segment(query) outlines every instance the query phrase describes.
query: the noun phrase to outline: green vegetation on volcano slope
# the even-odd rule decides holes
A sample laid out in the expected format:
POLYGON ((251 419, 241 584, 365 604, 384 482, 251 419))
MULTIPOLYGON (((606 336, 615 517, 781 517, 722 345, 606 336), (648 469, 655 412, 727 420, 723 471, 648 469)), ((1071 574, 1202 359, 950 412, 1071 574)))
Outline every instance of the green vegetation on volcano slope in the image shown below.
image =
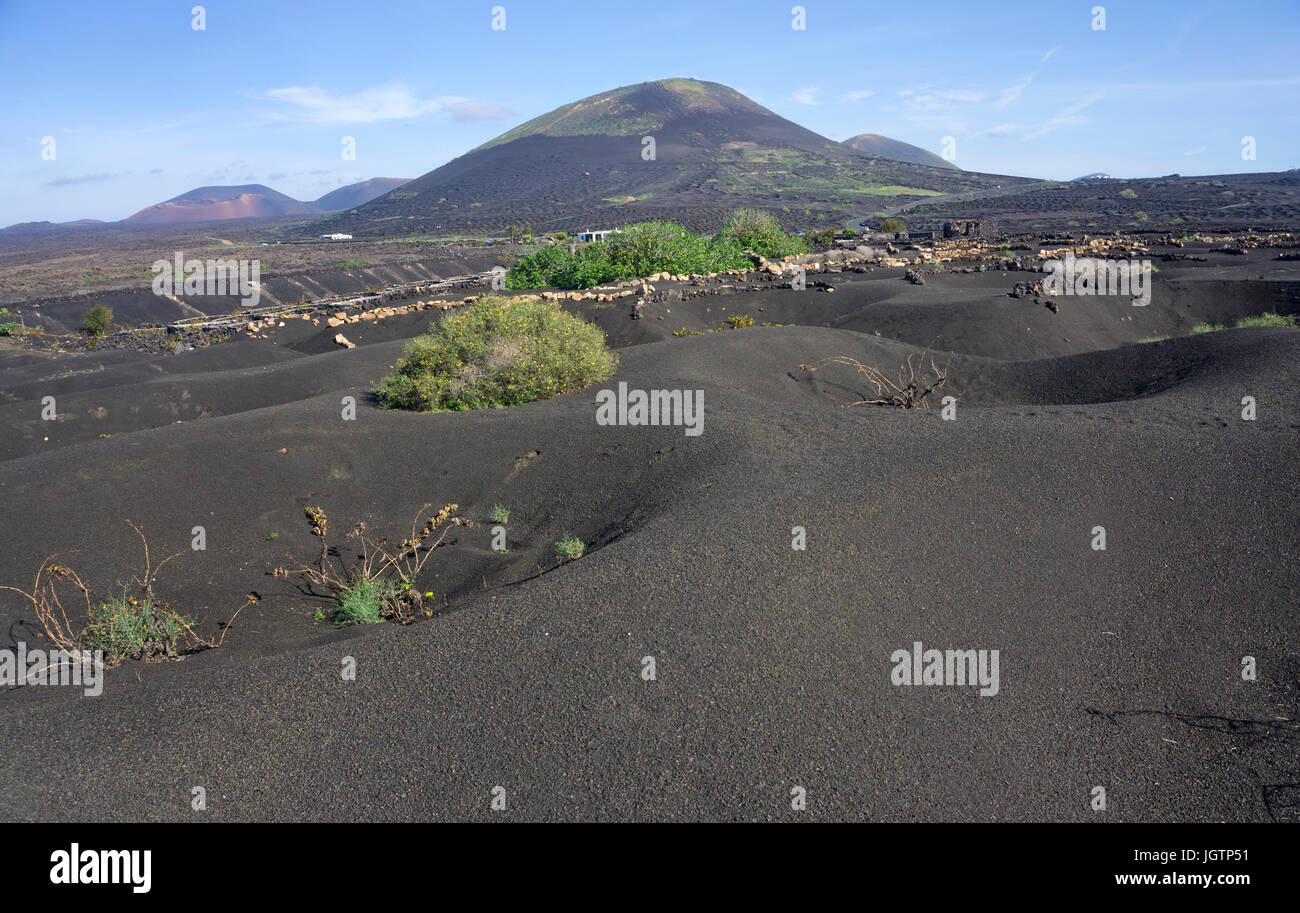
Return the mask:
POLYGON ((734 212, 716 236, 700 235, 672 222, 658 221, 634 224, 605 240, 574 248, 556 243, 523 258, 505 275, 506 288, 513 290, 543 287, 578 289, 623 279, 640 278, 663 272, 678 274, 698 274, 751 267, 750 252, 775 259, 807 251, 802 239, 787 235, 772 216, 759 210, 742 209, 734 212))
POLYGON ((692 79, 670 78, 642 84, 625 86, 570 103, 526 122, 478 147, 478 151, 530 136, 632 136, 663 128, 666 123, 684 115, 724 116, 741 113, 765 115, 770 114, 766 109, 729 87, 692 79))

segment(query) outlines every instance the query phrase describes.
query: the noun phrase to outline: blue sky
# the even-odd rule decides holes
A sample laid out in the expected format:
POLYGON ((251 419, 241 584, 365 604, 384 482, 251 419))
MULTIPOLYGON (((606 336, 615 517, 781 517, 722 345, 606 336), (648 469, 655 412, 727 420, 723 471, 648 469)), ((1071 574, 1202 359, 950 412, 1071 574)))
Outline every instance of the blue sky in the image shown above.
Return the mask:
POLYGON ((793 2, 672 0, 570 3, 511 0, 460 2, 213 0, 204 4, 206 30, 192 28, 194 2, 0 0, 0 111, 0 225, 29 220, 115 219, 200 185, 262 183, 307 200, 346 183, 375 176, 416 177, 530 117, 597 91, 668 76, 698 77, 730 85, 785 117, 836 140, 873 131, 939 152, 952 136, 957 163, 966 169, 1064 179, 1099 170, 1123 177, 1281 170, 1300 166, 1300 0, 1166 0, 888 3, 804 0, 806 29, 791 29, 793 2), (1242 160, 1242 137, 1255 137, 1256 159, 1242 160), (505 30, 492 30, 493 6, 505 7, 505 30), (356 160, 343 159, 343 137, 355 138, 356 160), (1105 6, 1105 30, 1093 29, 1096 5, 1105 6), (54 137, 54 159, 41 157, 45 137, 54 137))

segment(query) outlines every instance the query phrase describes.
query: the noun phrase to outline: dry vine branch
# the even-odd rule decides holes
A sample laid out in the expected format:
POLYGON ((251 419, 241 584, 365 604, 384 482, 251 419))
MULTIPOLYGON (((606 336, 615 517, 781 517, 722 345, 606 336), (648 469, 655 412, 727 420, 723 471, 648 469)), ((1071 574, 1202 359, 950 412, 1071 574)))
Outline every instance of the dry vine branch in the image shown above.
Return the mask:
POLYGON ((0 586, 0 590, 7 590, 18 593, 32 603, 33 610, 46 638, 57 648, 69 652, 79 652, 85 628, 78 629, 68 617, 58 592, 56 581, 70 581, 84 596, 88 618, 92 613, 90 591, 72 569, 55 562, 62 554, 55 554, 45 558, 38 569, 31 592, 10 586, 0 586))
POLYGON ((350 567, 341 558, 335 563, 329 562, 328 519, 322 508, 309 507, 304 510, 314 533, 321 538, 321 549, 317 567, 301 564, 295 570, 276 569, 275 576, 299 575, 336 598, 360 581, 382 581, 392 585, 381 590, 383 616, 403 625, 432 614, 432 610, 424 606, 423 597, 416 584, 418 576, 436 548, 441 545, 453 526, 470 525, 470 521, 454 515, 457 504, 448 504, 426 519, 424 514, 433 506, 427 502, 416 513, 409 536, 394 550, 390 550, 386 537, 377 537, 364 521, 358 523, 344 538, 359 540, 360 562, 350 567))
POLYGON ((899 368, 896 380, 877 369, 849 356, 830 356, 813 365, 801 364, 799 369, 812 372, 832 363, 852 367, 875 389, 876 399, 865 398, 845 405, 883 405, 906 409, 930 408, 929 395, 943 387, 947 380, 951 354, 943 366, 939 366, 928 347, 923 352, 911 354, 899 368))
POLYGON ((105 666, 115 666, 124 659, 137 655, 141 658, 176 657, 180 653, 218 647, 241 611, 257 599, 250 595, 223 626, 220 637, 203 638, 194 630, 191 621, 157 600, 154 587, 161 569, 182 551, 169 556, 156 566, 153 565, 147 539, 138 526, 127 519, 126 523, 140 536, 144 553, 143 574, 132 576, 142 598, 128 597, 124 591, 117 606, 102 603, 97 610, 89 588, 70 567, 57 563, 60 554, 48 556, 39 567, 31 591, 0 585, 0 589, 18 593, 29 601, 45 638, 56 648, 68 652, 78 652, 90 646, 105 647, 105 666), (149 634, 138 654, 116 653, 111 646, 118 642, 104 635, 114 619, 113 610, 127 607, 137 614, 149 634), (85 604, 85 623, 78 624, 70 619, 59 592, 59 584, 70 584, 80 593, 85 604), (183 631, 184 640, 177 636, 183 631))

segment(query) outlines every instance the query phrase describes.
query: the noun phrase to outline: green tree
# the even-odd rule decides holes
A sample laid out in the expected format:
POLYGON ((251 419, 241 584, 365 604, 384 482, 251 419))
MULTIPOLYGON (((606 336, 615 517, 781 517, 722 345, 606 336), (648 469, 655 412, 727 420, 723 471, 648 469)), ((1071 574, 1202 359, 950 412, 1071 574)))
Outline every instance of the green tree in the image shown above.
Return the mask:
POLYGON ((94 305, 84 313, 82 323, 82 329, 88 334, 94 337, 98 337, 104 335, 112 325, 113 319, 113 311, 108 307, 101 305, 94 305))

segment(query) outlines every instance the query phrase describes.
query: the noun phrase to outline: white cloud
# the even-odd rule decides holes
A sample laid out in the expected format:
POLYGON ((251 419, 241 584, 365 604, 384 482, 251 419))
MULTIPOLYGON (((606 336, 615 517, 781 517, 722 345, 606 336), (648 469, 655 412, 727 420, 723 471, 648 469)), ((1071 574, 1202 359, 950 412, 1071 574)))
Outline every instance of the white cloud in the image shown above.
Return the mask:
POLYGON ((1012 134, 1021 130, 1026 129, 1025 126, 1012 123, 1002 123, 984 129, 971 134, 967 139, 973 139, 985 136, 996 137, 1001 138, 1012 134))
POLYGON ((272 88, 260 94, 262 98, 280 103, 283 107, 275 116, 297 122, 324 124, 347 123, 366 123, 386 120, 414 118, 438 114, 446 115, 458 120, 484 120, 501 118, 511 113, 508 108, 460 96, 440 96, 422 99, 400 82, 361 90, 355 93, 335 93, 317 86, 272 88))
POLYGON ((1023 139, 1028 140, 1037 138, 1060 127, 1075 125, 1086 122, 1086 118, 1079 113, 1103 97, 1101 93, 1093 93, 1049 118, 1041 124, 1025 133, 1023 139))
POLYGON ((1207 145, 1203 145, 1187 150, 1182 154, 1185 156, 1193 156, 1198 155, 1207 151, 1208 147, 1207 145))
POLYGON ((842 94, 841 99, 846 102, 855 103, 876 94, 871 90, 855 90, 842 94))
POLYGON ((1046 51, 1040 59, 1040 64, 1045 63, 1058 52, 1063 49, 1063 45, 1058 44, 1046 51))
POLYGON ((45 182, 43 186, 52 187, 75 185, 113 180, 123 175, 112 173, 95 173, 93 174, 86 174, 56 177, 52 180, 45 182))
POLYGON ((817 98, 821 89, 814 87, 795 90, 792 94, 794 101, 801 104, 818 106, 822 104, 817 98))
POLYGON ((994 103, 995 107, 1004 108, 1017 100, 1029 86, 1037 75, 1037 71, 1022 76, 1017 82, 1003 90, 1002 94, 998 101, 994 103))

